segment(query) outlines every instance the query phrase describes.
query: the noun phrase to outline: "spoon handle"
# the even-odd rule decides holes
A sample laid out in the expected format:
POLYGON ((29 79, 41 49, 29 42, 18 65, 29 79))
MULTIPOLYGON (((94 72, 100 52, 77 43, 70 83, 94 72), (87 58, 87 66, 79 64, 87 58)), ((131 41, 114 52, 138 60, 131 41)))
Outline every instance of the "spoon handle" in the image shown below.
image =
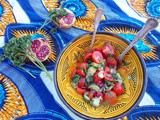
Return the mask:
POLYGON ((141 39, 145 38, 145 37, 151 30, 155 29, 158 25, 158 21, 157 20, 153 18, 149 18, 146 22, 142 29, 139 31, 133 40, 125 50, 118 56, 117 60, 120 61, 124 56, 135 44, 136 43, 141 39))
POLYGON ((100 9, 96 9, 98 10, 95 12, 94 25, 94 29, 93 33, 90 47, 89 51, 91 51, 91 49, 92 49, 95 38, 95 37, 97 30, 98 27, 101 19, 101 17, 103 13, 104 12, 100 9))

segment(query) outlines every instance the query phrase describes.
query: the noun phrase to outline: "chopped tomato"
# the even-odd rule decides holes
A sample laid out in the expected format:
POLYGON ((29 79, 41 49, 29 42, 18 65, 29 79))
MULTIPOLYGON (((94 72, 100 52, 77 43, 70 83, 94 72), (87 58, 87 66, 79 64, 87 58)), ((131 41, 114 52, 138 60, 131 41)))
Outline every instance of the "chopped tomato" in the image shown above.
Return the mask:
POLYGON ((84 62, 85 62, 89 63, 87 62, 92 59, 92 53, 90 52, 91 53, 87 53, 84 57, 84 62))
POLYGON ((77 87, 77 90, 76 88, 77 93, 82 94, 84 94, 86 91, 86 89, 84 89, 77 87))
POLYGON ((114 104, 116 103, 117 98, 116 93, 112 91, 109 91, 105 93, 104 98, 108 103, 109 104, 113 105, 114 104))
POLYGON ((94 73, 94 83, 96 83, 100 81, 102 81, 102 77, 101 79, 98 75, 99 71, 96 71, 95 75, 94 73))
POLYGON ((79 79, 78 83, 78 87, 82 88, 85 84, 85 78, 83 77, 79 79))
POLYGON ((78 69, 81 69, 86 70, 87 68, 87 63, 85 62, 80 62, 78 65, 78 69))
POLYGON ((114 80, 112 76, 112 74, 108 73, 104 73, 104 78, 105 80, 113 82, 114 80))
POLYGON ((76 73, 76 69, 74 69, 71 73, 71 78, 73 78, 74 77, 76 73))
POLYGON ((102 47, 102 51, 105 56, 108 57, 109 54, 114 55, 114 49, 112 45, 108 43, 107 43, 102 47))
POLYGON ((94 92, 93 91, 89 91, 89 97, 91 101, 93 97, 94 96, 94 92))
POLYGON ((82 70, 77 69, 76 72, 78 74, 82 76, 83 77, 85 77, 85 72, 82 70))
POLYGON ((96 48, 92 51, 98 51, 102 53, 102 48, 96 48))
POLYGON ((104 79, 108 81, 113 81, 114 80, 112 75, 110 71, 110 69, 107 65, 104 69, 104 79))
POLYGON ((104 95, 103 93, 100 97, 100 103, 103 103, 104 99, 104 95))
POLYGON ((101 52, 97 51, 94 51, 92 55, 92 60, 97 63, 101 63, 103 60, 103 56, 102 56, 101 52))
MULTIPOLYGON (((73 70, 71 74, 71 78, 74 78, 71 82, 72 87, 77 91, 77 93, 83 96, 85 100, 86 100, 89 102, 94 102, 95 99, 94 98, 98 97, 98 103, 100 99, 100 104, 105 101, 112 105, 116 103, 117 97, 118 96, 124 93, 124 89, 123 83, 115 83, 117 82, 113 79, 117 77, 118 70, 116 70, 117 66, 117 62, 114 54, 115 53, 114 49, 112 45, 108 43, 107 43, 101 48, 96 48, 88 51, 85 55, 82 62, 77 62, 78 64, 78 66, 73 70), (110 91, 108 91, 107 87, 111 88, 110 87, 110 85, 113 85, 113 89, 112 87, 110 91)), ((97 104, 91 104, 96 107, 97 107, 97 104)))
POLYGON ((124 93, 124 88, 123 84, 119 83, 116 83, 113 88, 112 90, 117 94, 115 95, 120 95, 124 93))
POLYGON ((108 66, 115 67, 117 66, 117 62, 115 58, 111 57, 108 57, 107 60, 107 62, 106 62, 108 66))
POLYGON ((107 65, 104 69, 104 72, 109 73, 110 73, 110 69, 107 65))

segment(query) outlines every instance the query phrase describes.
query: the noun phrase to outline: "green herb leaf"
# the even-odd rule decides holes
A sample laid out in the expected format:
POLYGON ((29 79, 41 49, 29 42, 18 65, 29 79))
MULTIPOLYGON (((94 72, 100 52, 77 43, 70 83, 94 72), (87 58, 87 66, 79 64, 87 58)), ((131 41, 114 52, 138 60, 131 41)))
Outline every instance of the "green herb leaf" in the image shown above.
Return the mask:
POLYGON ((109 86, 113 84, 113 83, 106 80, 103 82, 109 86))
POLYGON ((13 65, 17 66, 21 66, 25 64, 25 62, 26 56, 25 56, 27 49, 31 47, 31 36, 27 35, 29 36, 24 36, 20 38, 16 38, 14 37, 9 40, 9 43, 7 43, 3 46, 3 50, 4 52, 0 57, 0 62, 2 62, 6 59, 8 58, 12 63, 13 65))
POLYGON ((6 58, 6 56, 5 55, 1 55, 0 58, 0 63, 4 61, 6 58))
POLYGON ((57 32, 57 28, 51 28, 50 32, 53 34, 56 32, 57 32))
POLYGON ((78 84, 78 82, 81 76, 77 74, 72 78, 72 82, 76 84, 78 84))
POLYGON ((113 57, 115 55, 112 54, 108 54, 108 57, 113 57))
POLYGON ((48 17, 40 28, 41 29, 45 26, 49 24, 52 20, 56 22, 58 25, 59 23, 59 18, 63 18, 62 17, 67 15, 68 13, 64 8, 60 7, 60 9, 58 9, 56 8, 50 11, 49 11, 48 15, 49 19, 48 17))
POLYGON ((93 83, 93 76, 87 76, 86 79, 85 84, 89 85, 89 84, 93 83))
POLYGON ((55 22, 59 23, 59 18, 55 17, 55 18, 51 20, 55 20, 55 22))
POLYGON ((117 73, 113 73, 112 76, 114 79, 114 80, 118 79, 117 73))

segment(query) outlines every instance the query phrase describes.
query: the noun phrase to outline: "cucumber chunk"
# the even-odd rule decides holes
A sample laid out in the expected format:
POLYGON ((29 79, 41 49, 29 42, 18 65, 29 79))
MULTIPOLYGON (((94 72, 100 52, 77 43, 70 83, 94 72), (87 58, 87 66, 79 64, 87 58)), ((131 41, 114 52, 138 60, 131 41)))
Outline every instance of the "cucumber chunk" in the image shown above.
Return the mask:
POLYGON ((93 67, 89 67, 89 68, 87 72, 87 76, 93 76, 97 69, 93 67))
POLYGON ((91 105, 95 106, 93 107, 98 107, 100 104, 100 98, 98 97, 94 97, 91 102, 91 105))
POLYGON ((90 99, 88 95, 89 93, 90 92, 86 91, 83 96, 85 102, 90 103, 90 99))
POLYGON ((100 90, 99 86, 95 84, 91 84, 88 88, 89 88, 97 92, 100 90))

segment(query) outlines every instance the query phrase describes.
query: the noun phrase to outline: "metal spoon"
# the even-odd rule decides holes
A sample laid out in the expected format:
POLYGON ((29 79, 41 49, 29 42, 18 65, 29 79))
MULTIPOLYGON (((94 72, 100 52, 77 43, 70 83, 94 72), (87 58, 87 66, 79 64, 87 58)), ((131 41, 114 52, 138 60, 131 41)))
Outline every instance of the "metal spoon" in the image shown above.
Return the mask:
POLYGON ((142 29, 139 31, 133 40, 129 45, 117 58, 118 61, 122 60, 122 59, 124 56, 135 44, 136 43, 141 39, 143 39, 151 30, 155 29, 158 25, 158 21, 154 18, 149 18, 146 22, 142 29))
POLYGON ((91 42, 89 52, 91 51, 94 43, 95 37, 97 30, 98 27, 101 19, 101 17, 103 13, 104 12, 100 9, 97 9, 96 13, 95 11, 94 24, 94 29, 91 42))

